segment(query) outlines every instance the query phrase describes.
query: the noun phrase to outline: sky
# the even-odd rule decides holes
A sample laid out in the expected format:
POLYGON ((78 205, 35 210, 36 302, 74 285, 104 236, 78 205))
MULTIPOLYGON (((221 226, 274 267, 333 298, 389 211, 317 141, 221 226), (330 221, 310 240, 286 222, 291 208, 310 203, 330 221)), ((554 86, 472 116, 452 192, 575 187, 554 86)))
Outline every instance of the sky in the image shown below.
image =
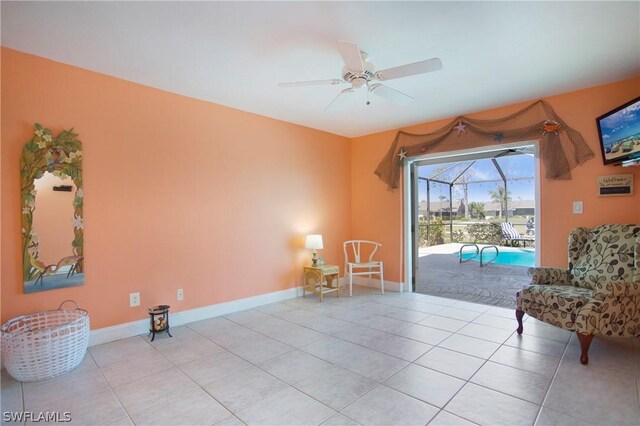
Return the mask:
MULTIPOLYGON (((518 155, 499 158, 497 160, 507 178, 528 178, 524 180, 507 181, 507 185, 510 196, 514 200, 534 200, 535 189, 534 174, 534 157, 530 155, 518 155)), ((483 159, 475 162, 464 174, 469 180, 469 202, 476 201, 484 202, 491 201, 489 191, 494 190, 500 182, 480 183, 470 183, 475 181, 488 180, 501 180, 500 176, 490 159, 483 159)), ((418 173, 420 177, 431 177, 440 169, 452 168, 433 178, 445 181, 450 181, 463 172, 466 167, 470 165, 470 160, 459 163, 446 163, 419 167, 418 173)), ((432 183, 430 197, 431 201, 439 201, 439 196, 449 196, 449 185, 436 184, 432 183)), ((419 187, 419 200, 426 200, 426 189, 427 185, 424 180, 420 180, 419 187)), ((454 185, 454 200, 462 198, 461 185, 454 185)))
POLYGON ((632 135, 640 133, 640 99, 637 102, 627 107, 600 121, 600 124, 604 145, 608 146, 620 140, 632 135))

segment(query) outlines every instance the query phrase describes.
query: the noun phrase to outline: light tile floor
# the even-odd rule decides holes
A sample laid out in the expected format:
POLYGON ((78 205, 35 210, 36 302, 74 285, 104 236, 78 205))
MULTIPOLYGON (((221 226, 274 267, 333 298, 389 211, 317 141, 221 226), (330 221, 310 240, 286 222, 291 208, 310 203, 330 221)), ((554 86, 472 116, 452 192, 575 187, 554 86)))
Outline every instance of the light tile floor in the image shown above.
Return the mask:
POLYGON ((161 425, 474 425, 640 425, 640 342, 636 339, 594 339, 588 367, 578 364, 579 345, 572 334, 527 317, 523 336, 514 335, 516 324, 511 310, 418 294, 382 294, 359 288, 353 297, 327 298, 321 305, 316 296, 295 299, 171 329, 174 337, 160 336, 152 343, 143 335, 90 348, 81 366, 66 375, 47 381, 21 384, 2 371, 2 411, 70 411, 74 424, 161 425))

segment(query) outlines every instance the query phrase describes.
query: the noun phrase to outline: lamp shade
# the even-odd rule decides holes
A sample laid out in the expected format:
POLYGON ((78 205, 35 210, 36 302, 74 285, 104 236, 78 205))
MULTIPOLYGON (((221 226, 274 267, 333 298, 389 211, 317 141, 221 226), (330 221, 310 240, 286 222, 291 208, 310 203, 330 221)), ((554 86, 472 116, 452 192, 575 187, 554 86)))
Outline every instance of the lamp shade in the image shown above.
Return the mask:
POLYGON ((323 249, 323 244, 322 235, 318 234, 311 234, 306 236, 305 244, 305 248, 308 249, 323 249))

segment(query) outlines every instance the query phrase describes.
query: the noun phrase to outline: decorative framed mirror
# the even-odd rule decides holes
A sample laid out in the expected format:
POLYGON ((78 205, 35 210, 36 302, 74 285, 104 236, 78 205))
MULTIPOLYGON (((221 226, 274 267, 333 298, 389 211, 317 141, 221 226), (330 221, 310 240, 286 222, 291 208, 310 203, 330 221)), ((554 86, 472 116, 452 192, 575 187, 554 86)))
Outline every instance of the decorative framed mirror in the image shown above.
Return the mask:
POLYGON ((34 137, 23 146, 21 161, 21 185, 22 209, 21 222, 24 292, 29 293, 84 284, 84 232, 83 209, 82 167, 82 146, 77 134, 70 130, 64 130, 56 138, 52 136, 50 129, 44 128, 39 124, 35 124, 34 137))

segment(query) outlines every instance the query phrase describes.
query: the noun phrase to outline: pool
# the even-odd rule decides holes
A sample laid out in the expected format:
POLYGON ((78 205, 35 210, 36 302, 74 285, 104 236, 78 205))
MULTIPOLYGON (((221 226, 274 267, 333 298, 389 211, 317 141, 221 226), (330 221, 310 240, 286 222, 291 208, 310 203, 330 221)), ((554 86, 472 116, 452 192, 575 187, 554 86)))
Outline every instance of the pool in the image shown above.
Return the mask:
MULTIPOLYGON (((483 264, 490 262, 496 264, 527 267, 531 267, 535 265, 535 253, 531 251, 500 251, 497 257, 496 256, 495 250, 486 249, 482 255, 483 264)), ((468 252, 462 252, 462 261, 467 260, 480 261, 480 255, 476 253, 474 249, 470 248, 468 252)), ((458 253, 453 254, 458 257, 458 253)))

